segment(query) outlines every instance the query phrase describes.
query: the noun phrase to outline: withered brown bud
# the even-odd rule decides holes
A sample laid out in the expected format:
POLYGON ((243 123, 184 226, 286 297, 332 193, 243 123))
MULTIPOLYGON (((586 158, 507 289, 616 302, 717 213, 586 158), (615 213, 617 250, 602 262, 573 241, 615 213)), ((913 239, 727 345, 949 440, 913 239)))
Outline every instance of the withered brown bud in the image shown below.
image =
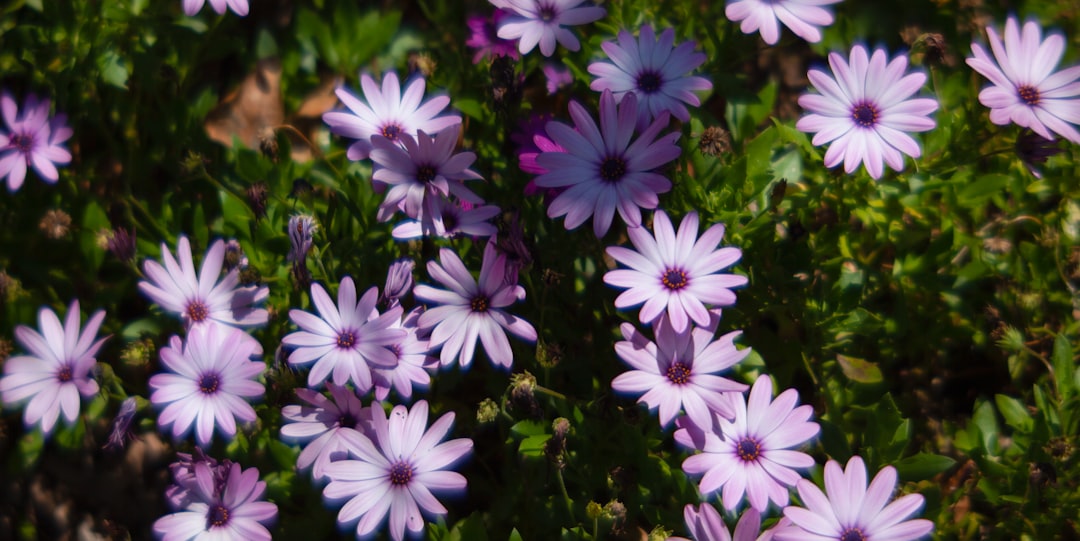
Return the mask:
POLYGON ((134 232, 129 232, 124 228, 116 228, 111 233, 107 240, 106 246, 109 252, 122 261, 126 263, 134 260, 136 252, 136 236, 134 232))
POLYGON ((267 202, 268 192, 268 188, 266 184, 262 182, 257 182, 248 187, 247 192, 249 203, 257 220, 261 219, 266 217, 267 202))
POLYGON ((730 133, 722 128, 716 126, 712 126, 705 129, 699 139, 699 149, 703 154, 715 157, 730 151, 731 145, 730 133))
POLYGON ((265 127, 257 133, 259 148, 261 153, 275 163, 278 163, 279 153, 279 147, 276 134, 273 128, 265 127))
POLYGON ((925 49, 925 54, 924 61, 928 64, 939 65, 943 63, 946 53, 946 42, 944 36, 939 33, 928 33, 921 36, 921 40, 925 49))
POLYGON ((71 218, 67 213, 61 210, 56 209, 47 211, 39 223, 39 228, 46 237, 55 240, 63 238, 70 232, 71 218))

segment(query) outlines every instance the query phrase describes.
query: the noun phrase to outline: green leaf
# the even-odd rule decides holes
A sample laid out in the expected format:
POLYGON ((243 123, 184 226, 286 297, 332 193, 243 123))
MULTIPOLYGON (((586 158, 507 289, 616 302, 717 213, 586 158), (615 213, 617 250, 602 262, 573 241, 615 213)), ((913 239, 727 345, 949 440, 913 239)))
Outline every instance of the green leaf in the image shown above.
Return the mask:
POLYGON ((928 453, 918 453, 918 454, 905 458, 892 465, 896 468, 900 482, 916 482, 930 479, 936 475, 949 469, 957 462, 953 459, 946 456, 928 453))
POLYGON ((514 436, 519 438, 531 436, 545 434, 549 426, 548 424, 539 421, 525 420, 515 424, 509 429, 514 436))
POLYGON ((1064 401, 1076 393, 1076 378, 1077 368, 1074 359, 1074 353, 1071 345, 1068 339, 1063 335, 1059 334, 1055 338, 1052 355, 1052 363, 1056 383, 1061 396, 1062 401, 1064 401))
POLYGON ((998 449, 997 441, 998 435, 998 427, 996 415, 993 405, 990 402, 983 400, 976 406, 972 420, 975 426, 979 429, 983 446, 983 450, 989 455, 993 456, 997 455, 998 449))
POLYGON ((508 541, 523 541, 522 537, 516 528, 514 528, 511 532, 508 541))
POLYGON ((552 437, 547 434, 531 435, 524 439, 519 446, 519 450, 523 456, 536 458, 535 457, 543 456, 547 441, 552 437))
POLYGON ((980 177, 963 188, 957 196, 960 202, 971 208, 983 205, 988 198, 998 194, 1007 186, 1011 179, 1010 175, 1000 174, 991 174, 980 177))
POLYGON ((1034 425, 1034 421, 1026 407, 1017 399, 998 393, 995 397, 995 402, 1004 419, 1006 424, 1021 432, 1030 432, 1034 425))
POLYGON ((446 541, 487 541, 487 531, 481 514, 477 512, 455 524, 446 537, 446 541))
POLYGON ((845 376, 854 381, 861 383, 878 383, 882 381, 883 377, 880 368, 875 364, 859 358, 842 355, 837 355, 837 360, 845 376))
POLYGON ((130 73, 129 69, 124 60, 114 50, 110 50, 103 53, 97 60, 99 70, 103 81, 108 84, 123 89, 127 90, 127 83, 130 73))

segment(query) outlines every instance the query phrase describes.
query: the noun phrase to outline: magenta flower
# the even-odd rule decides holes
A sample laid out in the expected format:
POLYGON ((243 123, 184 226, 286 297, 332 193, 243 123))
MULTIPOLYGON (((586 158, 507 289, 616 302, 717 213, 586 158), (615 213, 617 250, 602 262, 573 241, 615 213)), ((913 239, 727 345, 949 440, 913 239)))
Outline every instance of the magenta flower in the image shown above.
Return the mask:
POLYGON ((50 100, 41 100, 35 95, 28 96, 20 116, 15 100, 8 92, 0 94, 0 108, 7 130, 0 130, 0 179, 7 178, 9 192, 16 192, 24 182, 28 166, 32 168, 45 183, 53 184, 59 180, 59 173, 55 165, 63 165, 72 161, 72 155, 62 144, 73 135, 73 130, 66 125, 66 116, 61 113, 49 120, 50 100))
POLYGON ((156 261, 146 260, 142 268, 148 280, 138 282, 139 290, 166 311, 178 314, 188 327, 213 320, 227 325, 244 326, 264 325, 268 320, 268 311, 252 306, 265 300, 269 294, 267 286, 237 287, 239 283, 239 268, 234 268, 219 282, 225 251, 225 243, 220 239, 213 243, 205 256, 198 274, 195 271, 189 242, 186 236, 181 236, 178 241, 177 253, 179 265, 164 243, 161 249, 164 267, 156 261))
POLYGON ((422 222, 426 219, 433 221, 442 219, 438 200, 452 196, 464 202, 478 205, 484 201, 465 186, 464 181, 483 179, 480 175, 468 168, 476 159, 475 153, 469 152, 454 153, 460 131, 460 126, 452 126, 436 136, 430 136, 421 129, 415 139, 407 135, 398 138, 396 142, 379 135, 372 136, 371 142, 375 147, 369 154, 374 163, 372 181, 391 186, 379 208, 378 217, 379 221, 387 221, 399 209, 411 218, 422 222))
POLYGON ((965 60, 970 67, 988 79, 993 85, 982 90, 979 95, 980 102, 991 109, 990 118, 994 124, 1005 125, 1011 122, 1030 129, 1049 140, 1054 139, 1053 132, 1074 143, 1080 143, 1080 134, 1074 125, 1080 123, 1080 65, 1054 72, 1064 53, 1066 39, 1059 33, 1050 34, 1043 41, 1040 27, 1035 21, 1027 21, 1021 30, 1014 16, 1006 20, 1004 43, 992 27, 986 29, 994 59, 977 42, 971 45, 974 57, 965 60))
POLYGON ((94 341, 105 316, 105 311, 99 311, 90 316, 80 332, 80 304, 75 299, 69 307, 63 325, 54 311, 43 307, 38 314, 40 332, 23 325, 15 327, 15 339, 31 354, 14 356, 3 362, 4 376, 0 380, 0 399, 6 407, 16 406, 25 402, 24 421, 27 426, 38 425, 46 436, 50 435, 61 413, 68 424, 73 423, 79 414, 81 397, 91 398, 100 390, 97 382, 92 379, 92 372, 96 361, 95 356, 107 337, 94 341))
POLYGON ((689 421, 701 431, 712 430, 714 413, 730 419, 735 415, 727 393, 741 393, 749 387, 716 374, 730 368, 750 354, 750 349, 736 349, 733 341, 742 332, 730 332, 714 342, 713 337, 720 319, 720 315, 714 312, 708 326, 696 328, 692 327, 681 333, 674 331, 666 317, 660 318, 656 326, 656 343, 649 341, 628 322, 620 326, 624 339, 614 345, 617 356, 635 369, 619 375, 612 382, 612 388, 618 392, 640 395, 638 402, 645 402, 651 410, 659 408, 659 419, 662 426, 667 427, 681 411, 685 411, 689 421))
POLYGON ((600 129, 581 104, 571 100, 569 109, 576 128, 557 121, 547 123, 547 134, 567 152, 544 152, 537 157, 537 164, 548 171, 535 179, 536 185, 542 188, 567 188, 552 201, 548 209, 548 217, 566 216, 565 227, 574 230, 592 216, 595 235, 602 237, 608 230, 616 210, 630 228, 641 224, 640 208, 655 209, 658 204, 657 194, 670 191, 671 181, 653 170, 677 158, 682 151, 675 143, 680 134, 670 133, 658 139, 657 134, 668 125, 668 114, 662 114, 631 143, 638 114, 636 95, 628 94, 618 106, 611 91, 605 90, 600 99, 600 129))
POLYGON ((456 238, 461 236, 488 237, 497 233, 497 227, 489 221, 501 212, 498 206, 490 205, 473 206, 450 200, 443 197, 437 197, 434 201, 435 209, 431 212, 425 212, 423 220, 407 220, 395 226, 391 233, 394 238, 401 240, 429 237, 456 238))
POLYGON ((549 95, 553 95, 563 88, 569 86, 573 80, 572 72, 565 65, 548 62, 541 68, 546 80, 546 88, 549 95))
POLYGON ((565 27, 590 23, 602 18, 607 13, 603 8, 592 6, 580 6, 585 0, 489 0, 493 5, 509 12, 510 16, 499 22, 497 34, 500 39, 518 40, 518 50, 525 55, 538 45, 543 56, 549 57, 553 54, 557 43, 571 51, 580 50, 580 43, 576 36, 565 27))
POLYGON ((400 322, 392 327, 406 331, 405 337, 390 347, 397 359, 397 364, 392 367, 372 366, 376 400, 383 401, 388 397, 391 389, 395 390, 398 396, 405 400, 411 400, 413 388, 425 389, 430 386, 430 372, 439 367, 439 359, 430 355, 429 340, 420 337, 418 323, 420 315, 423 311, 419 306, 405 314, 400 322))
POLYGON ((398 361, 391 348, 406 336, 403 330, 390 328, 400 320, 403 310, 399 305, 380 315, 377 310, 378 288, 372 286, 358 301, 354 282, 349 276, 341 280, 338 291, 338 303, 336 307, 323 286, 316 283, 311 285, 311 300, 319 315, 295 309, 290 310, 289 317, 301 330, 282 337, 282 344, 294 348, 287 361, 293 365, 314 364, 308 376, 308 386, 315 388, 330 376, 335 385, 343 386, 351 379, 359 394, 366 394, 373 386, 371 366, 393 367, 398 361))
POLYGON ((259 480, 259 471, 255 468, 242 469, 239 464, 231 463, 221 479, 206 461, 197 461, 193 466, 195 481, 192 487, 192 501, 181 511, 164 516, 155 521, 153 527, 155 536, 162 541, 270 541, 271 535, 267 528, 277 517, 277 505, 262 500, 266 489, 266 483, 259 480))
POLYGON ((486 57, 495 58, 503 56, 508 56, 516 60, 520 58, 516 45, 513 41, 501 39, 497 35, 497 27, 500 21, 508 16, 507 12, 497 8, 490 17, 479 15, 471 15, 467 17, 466 24, 470 31, 470 37, 465 41, 465 45, 476 50, 472 59, 473 64, 477 64, 486 57))
POLYGON ((740 28, 743 33, 748 34, 759 31, 763 40, 770 45, 774 45, 778 42, 780 34, 780 23, 786 26, 794 33, 808 42, 818 43, 822 38, 820 27, 831 25, 834 20, 832 13, 823 7, 840 2, 842 0, 728 0, 725 12, 726 17, 733 22, 741 21, 740 28))
POLYGON ((829 460, 825 467, 825 483, 827 495, 811 482, 800 478, 797 487, 800 497, 806 508, 792 506, 784 509, 784 516, 794 524, 777 530, 775 538, 779 541, 864 541, 870 540, 911 541, 922 538, 934 530, 933 522, 925 519, 908 519, 923 506, 923 497, 918 494, 907 494, 888 504, 896 487, 897 475, 895 468, 888 466, 879 471, 867 488, 867 470, 860 456, 852 456, 843 471, 835 460, 829 460))
POLYGON ((338 515, 339 525, 356 524, 357 537, 370 536, 389 517, 389 534, 396 541, 402 541, 407 529, 414 536, 425 526, 421 511, 430 516, 442 516, 448 512, 432 493, 460 491, 466 487, 466 479, 458 472, 444 470, 470 453, 474 443, 465 437, 442 443, 454 420, 454 412, 445 413, 427 430, 428 404, 422 399, 409 410, 402 404, 394 407, 388 420, 381 404, 375 403, 370 409, 375 435, 371 440, 353 433, 343 434, 349 443, 352 458, 331 463, 326 468, 330 482, 323 491, 325 498, 345 502, 338 515))
MULTIPOLYGON (((761 532, 761 514, 751 507, 743 511, 737 524, 733 535, 729 533, 728 529, 716 508, 706 503, 701 503, 696 510, 693 505, 686 505, 684 509, 684 517, 685 523, 695 541, 770 541, 773 537, 772 533, 775 527, 766 532, 761 532)), ((678 537, 669 537, 666 541, 689 541, 684 538, 678 537)))
POLYGON ((795 407, 799 396, 794 389, 788 389, 772 400, 772 379, 762 374, 753 384, 747 402, 737 398, 731 401, 735 411, 734 420, 730 421, 718 416, 716 428, 701 435, 683 427, 675 432, 678 443, 703 451, 687 458, 682 465, 684 471, 691 475, 703 475, 698 488, 703 495, 722 489, 723 505, 730 510, 736 509, 746 493, 751 506, 762 513, 771 501, 782 507, 789 502, 789 490, 800 478, 793 468, 808 468, 814 464, 814 459, 805 453, 788 449, 806 442, 819 432, 819 425, 808 420, 813 412, 809 405, 795 407))
POLYGON ((509 368, 513 361, 513 353, 505 333, 507 331, 524 340, 534 342, 538 336, 531 324, 506 312, 504 308, 525 298, 525 290, 515 282, 507 284, 506 256, 498 253, 493 242, 488 242, 485 248, 479 280, 475 280, 455 253, 447 248, 440 249, 440 263, 431 260, 427 266, 430 277, 449 289, 443 290, 424 285, 414 287, 414 294, 418 300, 439 305, 429 308, 419 317, 419 326, 423 332, 431 328, 430 345, 432 349, 441 347, 440 358, 443 366, 448 366, 456 360, 462 368, 468 368, 472 360, 478 338, 488 356, 495 365, 509 368))
POLYGON ((156 374, 149 379, 151 404, 163 408, 158 418, 159 428, 171 425, 173 437, 179 438, 194 427, 197 444, 206 448, 211 442, 215 427, 225 437, 232 439, 236 433, 236 421, 253 422, 256 418, 255 411, 247 400, 264 395, 264 386, 254 380, 266 369, 262 360, 252 360, 263 352, 255 339, 242 331, 232 327, 212 323, 194 326, 188 331, 186 343, 175 335, 160 353, 161 362, 169 372, 156 374))
POLYGON ((934 128, 935 122, 927 116, 938 108, 936 100, 928 98, 910 99, 925 84, 926 76, 922 73, 905 74, 908 63, 907 57, 902 55, 888 62, 884 49, 876 49, 870 58, 862 45, 856 45, 852 49, 849 62, 836 53, 830 53, 829 61, 834 77, 819 70, 809 70, 808 77, 820 94, 804 94, 797 102, 812 113, 801 118, 795 126, 801 131, 814 133, 813 145, 831 144, 824 157, 826 167, 834 167, 843 162, 846 173, 852 173, 862 163, 873 178, 879 179, 883 172, 883 161, 896 171, 903 170, 903 153, 917 159, 922 154, 919 145, 907 132, 922 132, 934 128))
POLYGON ((698 217, 695 211, 686 215, 676 234, 666 213, 659 209, 654 215, 653 222, 654 237, 642 227, 628 228, 627 232, 637 252, 624 247, 608 247, 606 251, 616 261, 631 268, 608 271, 604 277, 604 283, 621 288, 629 288, 615 299, 615 306, 620 309, 642 305, 638 319, 644 324, 650 324, 666 313, 676 333, 681 333, 686 330, 691 320, 702 328, 710 325, 710 315, 706 304, 716 306, 729 306, 735 303, 735 293, 730 289, 746 285, 747 277, 719 272, 735 264, 742 256, 741 250, 733 247, 717 248, 725 232, 724 224, 713 224, 698 238, 698 217))
POLYGON ((638 117, 636 127, 639 131, 645 129, 651 120, 666 112, 686 123, 691 118, 685 104, 700 106, 700 100, 693 92, 712 89, 711 83, 704 77, 687 75, 706 61, 706 54, 693 51, 696 45, 692 40, 674 47, 674 29, 668 27, 657 40, 651 25, 646 25, 641 28, 638 41, 628 30, 619 31, 617 42, 605 42, 600 45, 611 61, 594 62, 588 66, 588 71, 598 77, 589 86, 596 91, 611 90, 618 102, 628 93, 636 93, 638 100, 638 117))
POLYGON ((456 115, 437 116, 451 102, 448 96, 436 96, 422 103, 426 83, 422 77, 417 77, 410 83, 402 95, 397 74, 391 71, 383 76, 381 91, 369 74, 361 74, 361 84, 367 104, 344 88, 338 88, 335 93, 351 112, 338 111, 325 113, 322 118, 335 134, 350 138, 357 139, 348 149, 347 155, 350 160, 362 160, 367 158, 372 148, 371 136, 380 135, 394 142, 398 142, 401 135, 417 136, 418 131, 422 130, 429 134, 436 134, 449 127, 461 123, 461 117, 456 115))
POLYGON ((360 398, 349 388, 326 383, 333 400, 314 390, 303 388, 296 389, 297 396, 309 405, 289 405, 281 409, 285 424, 281 428, 281 437, 287 441, 305 443, 297 461, 297 469, 302 471, 310 467, 313 479, 318 480, 325 477, 326 466, 335 461, 348 458, 348 446, 341 435, 346 432, 356 432, 369 437, 374 437, 370 424, 370 413, 362 405, 360 398))

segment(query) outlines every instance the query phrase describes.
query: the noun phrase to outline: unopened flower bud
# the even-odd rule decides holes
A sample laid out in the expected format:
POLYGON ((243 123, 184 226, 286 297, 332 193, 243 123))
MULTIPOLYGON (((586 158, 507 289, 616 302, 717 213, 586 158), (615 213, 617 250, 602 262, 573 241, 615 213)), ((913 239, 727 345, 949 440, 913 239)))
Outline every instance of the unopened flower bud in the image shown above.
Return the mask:
POLYGON ((123 262, 128 263, 134 260, 136 252, 136 236, 134 232, 130 232, 124 228, 115 228, 107 238, 106 247, 116 258, 123 262))
POLYGON ((415 262, 411 259, 407 258, 401 258, 392 263, 389 267, 384 287, 382 293, 382 302, 391 307, 398 305, 401 298, 408 294, 412 287, 413 281, 412 272, 415 266, 415 262))
POLYGON ((120 358, 127 365, 135 367, 147 366, 155 349, 153 341, 149 338, 145 338, 128 344, 121 353, 120 358))
POLYGON ((267 208, 268 186, 262 182, 256 182, 247 188, 248 201, 257 221, 258 220, 265 217, 267 208))
POLYGON ((129 441, 135 439, 135 434, 131 427, 134 419, 137 408, 137 399, 133 396, 127 398, 122 402, 119 410, 111 425, 110 433, 107 441, 103 447, 106 450, 114 452, 122 450, 129 441))
POLYGON ((477 411, 477 421, 480 423, 488 423, 492 422, 497 418, 499 411, 497 403, 493 400, 489 398, 485 398, 479 405, 477 411))
POLYGON ((53 240, 57 240, 66 237, 69 232, 72 221, 70 215, 61 210, 54 209, 46 212, 39 223, 39 228, 46 237, 53 240))
POLYGON ((722 128, 716 126, 712 126, 705 129, 699 140, 699 149, 703 154, 716 157, 731 150, 731 143, 730 134, 722 128))

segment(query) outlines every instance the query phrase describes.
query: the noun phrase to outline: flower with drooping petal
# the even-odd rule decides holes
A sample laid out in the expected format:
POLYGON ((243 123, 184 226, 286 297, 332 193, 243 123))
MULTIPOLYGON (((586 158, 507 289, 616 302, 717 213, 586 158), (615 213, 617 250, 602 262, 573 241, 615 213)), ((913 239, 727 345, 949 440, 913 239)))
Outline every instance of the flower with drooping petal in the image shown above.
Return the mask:
POLYGON ((777 531, 775 538, 779 541, 869 541, 873 540, 914 541, 930 534, 935 526, 927 519, 909 519, 922 507, 924 499, 920 494, 907 494, 890 503, 897 481, 897 471, 890 465, 879 471, 868 487, 866 466, 860 456, 852 456, 843 471, 837 461, 831 460, 826 464, 824 476, 827 495, 811 482, 800 478, 797 487, 800 497, 806 508, 791 506, 784 509, 784 515, 792 524, 777 531))
POLYGON ((367 158, 372 149, 371 136, 380 135, 396 143, 401 135, 416 137, 419 130, 435 135, 448 127, 462 123, 459 115, 437 115, 446 108, 450 101, 449 96, 435 96, 423 103, 426 81, 420 76, 411 81, 402 95, 397 74, 391 71, 383 76, 381 91, 369 74, 361 74, 361 82, 366 104, 344 88, 338 88, 335 93, 351 112, 335 111, 323 114, 323 121, 330 126, 332 133, 357 140, 348 148, 347 155, 350 160, 362 160, 367 158))
POLYGON ((185 235, 178 239, 177 253, 179 264, 163 242, 162 253, 164 267, 156 261, 146 260, 143 267, 147 280, 138 282, 139 290, 166 311, 178 314, 188 327, 213 321, 236 326, 252 326, 265 324, 269 318, 267 310, 252 306, 265 300, 269 294, 267 286, 237 287, 239 283, 239 269, 235 268, 218 281, 224 260, 225 242, 219 239, 213 243, 207 253, 196 275, 189 242, 185 235))
POLYGON ((772 401, 772 379, 766 375, 760 375, 751 388, 747 402, 739 398, 731 400, 735 413, 733 421, 716 416, 718 426, 701 434, 684 427, 675 432, 675 438, 680 444, 703 451, 687 458, 681 467, 689 475, 703 475, 699 484, 701 494, 708 494, 723 488, 722 499, 725 507, 731 511, 740 504, 745 494, 751 506, 760 512, 766 509, 770 501, 782 507, 789 502, 789 489, 801 478, 794 468, 808 468, 814 465, 814 459, 809 454, 789 449, 807 442, 819 432, 819 425, 808 420, 814 411, 810 405, 796 406, 799 394, 793 389, 787 389, 772 401))
POLYGON ((395 390, 398 396, 407 401, 411 399, 413 388, 425 389, 430 386, 430 372, 439 367, 439 359, 430 355, 429 339, 420 337, 418 322, 423 307, 415 307, 403 316, 401 322, 392 328, 405 330, 407 336, 391 347, 397 359, 397 364, 392 367, 372 366, 376 400, 383 401, 388 397, 391 389, 395 390))
POLYGON ((815 43, 821 41, 822 37, 820 27, 830 26, 834 21, 833 14, 823 6, 839 3, 842 0, 728 0, 725 12, 726 17, 733 22, 741 22, 740 29, 745 34, 760 32, 762 39, 770 45, 775 45, 779 40, 781 23, 798 36, 809 42, 815 43))
POLYGON ((490 205, 474 206, 470 204, 441 197, 434 199, 435 211, 425 212, 423 220, 407 220, 395 226, 391 234, 395 239, 404 240, 425 237, 457 238, 462 236, 489 237, 497 233, 497 227, 489 221, 501 212, 498 206, 490 205))
POLYGON ((137 436, 132 428, 132 424, 137 410, 137 402, 135 396, 130 396, 123 401, 117 414, 110 426, 110 430, 107 442, 103 445, 103 449, 112 452, 122 451, 128 442, 134 440, 137 436))
POLYGON ((574 230, 592 216, 595 235, 600 238, 608 231, 616 209, 628 227, 635 227, 641 224, 640 208, 655 209, 658 204, 657 194, 670 191, 671 181, 653 170, 677 158, 682 151, 675 143, 680 134, 675 131, 656 139, 660 131, 668 125, 669 114, 662 114, 631 143, 638 114, 636 94, 628 94, 618 106, 611 91, 604 90, 600 102, 600 128, 583 107, 575 101, 570 102, 569 109, 575 128, 558 121, 550 121, 545 129, 552 140, 567 152, 543 152, 537 158, 537 164, 548 171, 535 179, 536 185, 542 188, 566 188, 551 202, 547 213, 550 218, 566 215, 565 228, 574 230))
POLYGON ((582 6, 583 0, 491 0, 492 4, 511 14, 499 22, 497 34, 499 38, 510 40, 518 39, 518 50, 525 55, 538 45, 543 56, 549 57, 553 54, 557 43, 571 51, 580 50, 580 43, 576 36, 565 27, 590 23, 605 16, 607 11, 602 8, 588 5, 582 6))
POLYGON ((152 390, 149 402, 162 409, 157 424, 163 429, 171 424, 173 437, 180 438, 194 427, 197 444, 206 448, 211 442, 215 429, 230 440, 236 435, 237 422, 253 422, 256 418, 255 410, 247 401, 265 394, 264 386, 254 380, 267 368, 262 361, 251 358, 261 356, 262 348, 256 340, 241 330, 221 324, 194 325, 188 332, 185 342, 175 335, 160 353, 162 365, 169 372, 156 374, 150 378, 149 385, 152 390))
POLYGON ((173 478, 173 484, 166 488, 165 495, 166 501, 174 511, 184 510, 199 497, 194 469, 195 463, 204 462, 209 468, 216 486, 220 487, 224 485, 225 480, 232 465, 232 461, 225 459, 220 461, 208 455, 201 448, 195 447, 192 453, 177 453, 177 460, 168 466, 173 478))
MULTIPOLYGON (((761 532, 761 514, 751 507, 743 511, 733 534, 729 534, 727 527, 716 508, 707 503, 702 503, 697 509, 692 505, 686 505, 684 509, 684 519, 694 541, 771 541, 776 526, 765 532, 761 532)), ((666 541, 689 541, 681 537, 669 537, 666 541)), ((786 519, 780 519, 786 524, 786 519)))
POLYGON ((1027 21, 1021 30, 1015 17, 1008 17, 1003 41, 992 27, 986 27, 993 58, 977 42, 971 45, 974 58, 965 59, 968 65, 993 83, 978 94, 980 102, 991 109, 990 118, 995 125, 1006 125, 1010 122, 1032 130, 1048 140, 1054 139, 1051 131, 1074 143, 1080 143, 1080 133, 1075 126, 1080 123, 1080 64, 1060 71, 1054 71, 1063 56, 1066 40, 1060 33, 1051 33, 1043 41, 1041 27, 1034 21, 1027 21))
POLYGON ((534 342, 537 337, 535 329, 528 322, 506 312, 504 308, 525 298, 525 290, 515 282, 507 283, 506 256, 498 253, 494 243, 489 241, 485 247, 479 280, 474 279, 459 257, 451 250, 444 248, 440 250, 439 262, 429 261, 427 267, 430 276, 448 289, 443 290, 424 285, 415 285, 414 294, 418 300, 439 305, 429 308, 419 317, 419 326, 423 332, 431 328, 430 343, 432 350, 441 346, 440 358, 443 366, 448 366, 456 360, 463 369, 468 368, 472 361, 477 340, 481 343, 490 360, 497 366, 509 368, 513 361, 513 353, 506 335, 506 330, 525 341, 534 342))
POLYGON ((666 213, 659 209, 653 216, 654 237, 643 227, 628 228, 627 233, 636 250, 616 246, 607 248, 608 255, 629 268, 609 271, 604 275, 604 282, 615 287, 628 288, 615 299, 615 306, 620 309, 642 305, 638 320, 649 325, 666 313, 676 333, 685 332, 691 320, 702 328, 710 324, 710 314, 707 306, 731 306, 736 300, 732 288, 741 287, 748 282, 747 277, 719 272, 738 262, 742 254, 740 249, 732 247, 716 248, 726 232, 723 224, 713 224, 698 238, 699 221, 696 212, 687 213, 676 233, 666 213))
POLYGON ((598 77, 589 86, 596 91, 611 90, 618 103, 628 93, 636 93, 638 100, 638 117, 636 127, 639 131, 644 130, 651 120, 666 112, 685 123, 691 118, 685 104, 700 106, 700 100, 693 92, 712 89, 711 83, 703 77, 687 75, 706 61, 705 53, 693 52, 696 45, 693 41, 684 42, 673 48, 675 29, 667 28, 657 39, 651 26, 647 24, 641 28, 638 41, 628 30, 619 31, 616 42, 605 42, 601 44, 610 61, 594 62, 588 66, 588 71, 598 77))
POLYGON ((666 428, 681 411, 685 411, 689 421, 704 432, 712 429, 714 413, 729 419, 734 416, 727 393, 742 393, 748 386, 718 375, 749 355, 750 349, 735 349, 734 340, 742 331, 731 332, 714 341, 713 337, 720 319, 719 313, 712 313, 710 323, 704 327, 691 327, 685 332, 675 332, 666 317, 660 318, 655 327, 656 343, 649 341, 628 322, 620 326, 624 339, 614 345, 617 356, 635 369, 619 375, 612 382, 612 388, 618 392, 640 395, 638 402, 644 402, 652 409, 659 409, 659 422, 666 428))
POLYGON ((107 337, 94 340, 105 316, 104 310, 93 313, 80 332, 80 304, 75 299, 69 307, 63 325, 54 310, 42 307, 38 315, 40 332, 23 325, 15 327, 15 338, 30 354, 13 356, 3 363, 4 375, 0 380, 0 400, 8 407, 24 403, 24 421, 27 426, 38 425, 46 436, 50 435, 61 413, 69 425, 79 416, 81 397, 93 397, 100 388, 91 376, 96 362, 95 356, 107 337))
POLYGON ((182 510, 162 517, 155 521, 153 527, 155 536, 162 541, 269 541, 272 537, 267 527, 276 519, 278 510, 276 505, 262 500, 266 489, 266 483, 259 480, 259 472, 257 468, 242 469, 238 463, 230 463, 221 480, 206 461, 198 461, 193 466, 195 481, 192 487, 193 500, 182 510))
POLYGON ((393 367, 398 361, 391 347, 405 337, 405 331, 390 328, 400 320, 403 309, 399 306, 388 309, 385 313, 379 314, 376 306, 378 299, 378 288, 372 286, 358 301, 354 282, 349 276, 340 281, 337 307, 322 286, 316 283, 311 285, 311 300, 317 311, 318 316, 302 310, 290 309, 289 318, 302 329, 282 337, 282 344, 294 348, 287 361, 293 365, 314 364, 308 376, 308 385, 314 389, 330 376, 334 384, 341 386, 351 380, 359 394, 366 394, 373 386, 371 366, 393 367))
MULTIPOLYGON (((246 16, 249 11, 249 0, 209 0, 214 11, 219 15, 224 14, 227 8, 231 10, 239 16, 246 16)), ((183 8, 186 15, 193 16, 199 12, 205 4, 206 0, 183 0, 183 8)))
POLYGON ((49 119, 50 100, 41 100, 31 93, 27 98, 20 116, 18 106, 10 93, 4 92, 0 96, 0 108, 7 130, 0 130, 0 181, 6 177, 9 191, 14 192, 20 188, 24 181, 28 167, 32 168, 45 183, 54 184, 59 180, 59 173, 55 165, 63 165, 72 161, 72 156, 63 143, 73 135, 73 131, 66 123, 66 116, 61 113, 49 119))
POLYGON ((281 428, 281 437, 287 441, 306 443, 297 460, 297 469, 302 471, 310 467, 313 479, 318 480, 324 478, 326 466, 335 461, 348 458, 348 447, 341 435, 346 432, 355 431, 369 437, 374 436, 370 426, 370 415, 355 392, 346 387, 336 385, 328 382, 326 386, 333 400, 314 390, 303 388, 296 389, 297 396, 309 405, 290 405, 282 408, 282 416, 285 422, 281 428))
POLYGON ((832 168, 843 162, 846 173, 852 173, 862 163, 873 178, 878 179, 883 175, 883 162, 899 172, 904 166, 903 154, 916 158, 921 156, 920 144, 907 133, 927 131, 935 127, 935 122, 927 116, 938 108, 937 100, 929 98, 911 98, 925 83, 926 75, 922 73, 907 73, 908 59, 903 54, 888 62, 884 49, 876 49, 870 57, 863 46, 855 45, 848 61, 835 52, 828 56, 833 76, 814 68, 808 72, 808 77, 819 94, 804 94, 798 98, 798 104, 812 113, 797 121, 796 129, 815 134, 812 140, 813 145, 831 144, 824 157, 825 166, 832 168))
POLYGON ((470 31, 470 36, 465 42, 466 46, 476 50, 472 59, 473 64, 477 64, 487 56, 493 59, 503 56, 507 56, 516 60, 520 58, 516 45, 513 41, 501 39, 497 35, 497 28, 500 21, 508 16, 507 12, 497 8, 490 17, 481 15, 471 15, 467 17, 466 24, 470 31))
POLYGON ((468 167, 477 159, 474 152, 454 153, 460 131, 460 126, 453 126, 432 137, 420 129, 415 139, 405 134, 394 142, 380 135, 373 136, 371 141, 375 148, 369 154, 374 164, 371 181, 391 186, 379 208, 378 217, 379 221, 387 221, 399 209, 412 219, 420 221, 441 219, 439 200, 452 196, 461 201, 476 205, 484 201, 464 185, 465 180, 482 180, 481 176, 468 167))
POLYGON ((376 403, 370 408, 375 437, 370 439, 351 433, 343 435, 350 444, 350 458, 329 464, 326 469, 330 482, 322 492, 327 499, 345 502, 338 514, 338 522, 342 525, 355 523, 357 537, 369 536, 389 517, 389 532, 392 539, 402 541, 407 531, 415 536, 425 526, 421 512, 430 516, 443 516, 448 512, 432 493, 463 491, 467 481, 463 475, 446 469, 470 453, 473 446, 471 439, 463 438, 442 442, 450 430, 454 417, 454 412, 445 413, 427 429, 428 403, 421 399, 410 410, 401 405, 393 407, 388 420, 382 404, 376 403))

